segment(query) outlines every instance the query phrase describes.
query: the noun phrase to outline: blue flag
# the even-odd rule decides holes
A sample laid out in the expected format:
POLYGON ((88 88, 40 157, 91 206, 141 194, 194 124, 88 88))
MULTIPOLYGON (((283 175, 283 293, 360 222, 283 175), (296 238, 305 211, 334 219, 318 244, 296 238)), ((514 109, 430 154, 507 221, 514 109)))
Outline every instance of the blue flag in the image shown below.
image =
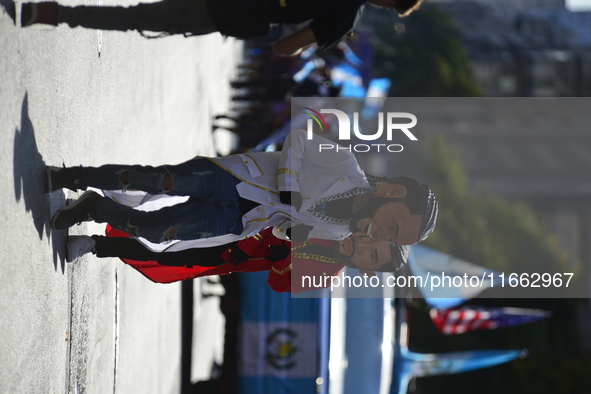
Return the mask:
POLYGON ((454 307, 462 303, 466 300, 474 297, 484 290, 491 287, 500 286, 502 282, 499 272, 486 269, 482 267, 462 260, 442 252, 419 245, 414 245, 410 248, 408 264, 414 277, 420 277, 421 286, 417 286, 424 298, 426 303, 433 307, 442 309, 454 307))
POLYGON ((415 377, 420 377, 453 374, 470 371, 497 365, 517 359, 527 356, 527 350, 495 350, 477 351, 457 352, 434 354, 424 354, 412 352, 405 348, 401 348, 395 362, 393 383, 390 394, 406 394, 409 380, 415 377))

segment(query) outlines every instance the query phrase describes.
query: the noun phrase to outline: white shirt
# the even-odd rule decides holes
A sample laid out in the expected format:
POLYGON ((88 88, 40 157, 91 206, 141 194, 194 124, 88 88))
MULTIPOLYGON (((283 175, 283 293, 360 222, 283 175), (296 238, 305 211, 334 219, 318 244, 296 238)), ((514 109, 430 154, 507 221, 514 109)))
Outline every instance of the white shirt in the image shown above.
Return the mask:
MULTIPOLYGON (((179 241, 172 245, 168 244, 165 251, 174 251, 197 247, 206 247, 229 243, 255 234, 267 227, 273 227, 273 235, 287 240, 285 230, 298 224, 305 224, 313 226, 309 236, 313 238, 340 240, 350 235, 348 224, 332 224, 317 218, 307 211, 318 199, 342 193, 357 187, 371 188, 365 176, 353 154, 346 150, 329 150, 319 151, 319 144, 335 144, 319 136, 314 136, 312 140, 307 140, 305 130, 295 129, 288 135, 281 152, 261 152, 241 154, 209 159, 241 180, 237 187, 238 195, 261 205, 243 215, 242 220, 244 228, 240 235, 229 234, 221 236, 185 241, 179 241), (298 213, 291 205, 281 204, 279 197, 279 191, 298 191, 303 197, 302 207, 298 213)), ((152 249, 163 249, 155 247, 148 246, 152 249)))

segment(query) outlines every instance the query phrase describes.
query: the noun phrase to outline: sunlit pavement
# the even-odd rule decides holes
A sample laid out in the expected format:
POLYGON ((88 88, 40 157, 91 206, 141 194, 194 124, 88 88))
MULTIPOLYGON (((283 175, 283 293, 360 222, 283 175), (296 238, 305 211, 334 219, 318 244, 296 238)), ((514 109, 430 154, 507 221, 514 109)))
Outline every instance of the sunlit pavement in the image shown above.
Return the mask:
MULTIPOLYGON (((20 28, 14 25, 8 15, 0 12, 0 139, 2 166, 0 216, 2 236, 0 246, 0 393, 178 393, 180 389, 181 284, 154 284, 116 259, 101 259, 89 254, 71 264, 64 262, 66 231, 51 231, 48 218, 68 199, 80 195, 66 190, 43 195, 43 170, 45 165, 99 165, 107 163, 135 163, 156 165, 181 162, 199 154, 210 155, 214 152, 211 125, 211 115, 225 112, 228 106, 229 80, 241 55, 241 44, 218 35, 196 38, 171 37, 148 40, 137 34, 43 26, 20 28)), ((194 378, 207 378, 213 359, 220 357, 223 337, 223 320, 217 307, 218 297, 201 298, 201 282, 195 282, 194 362, 192 374, 194 378)), ((91 222, 70 228, 70 234, 102 234, 105 227, 91 222)))

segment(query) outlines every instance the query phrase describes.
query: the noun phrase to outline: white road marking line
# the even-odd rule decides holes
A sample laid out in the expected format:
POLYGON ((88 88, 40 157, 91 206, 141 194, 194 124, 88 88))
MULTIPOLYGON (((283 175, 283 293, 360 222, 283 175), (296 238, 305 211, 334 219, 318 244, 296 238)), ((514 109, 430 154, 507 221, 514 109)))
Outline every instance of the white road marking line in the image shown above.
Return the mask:
MULTIPOLYGON (((99 58, 101 54, 102 44, 102 30, 97 30, 97 35, 98 53, 99 58)), ((103 0, 97 0, 97 4, 98 6, 102 6, 103 4, 103 0)))

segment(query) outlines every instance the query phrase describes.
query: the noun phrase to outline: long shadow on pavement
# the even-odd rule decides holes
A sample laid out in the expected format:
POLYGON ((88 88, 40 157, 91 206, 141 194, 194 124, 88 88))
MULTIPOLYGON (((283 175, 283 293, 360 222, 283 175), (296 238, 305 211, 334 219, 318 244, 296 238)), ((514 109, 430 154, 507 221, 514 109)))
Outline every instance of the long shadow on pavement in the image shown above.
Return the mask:
POLYGON ((0 7, 2 8, 3 12, 7 14, 12 20, 15 25, 16 23, 16 7, 14 1, 10 0, 0 0, 0 7))
POLYGON ((190 394, 191 376, 192 344, 193 316, 193 281, 191 280, 181 282, 181 394, 190 394))
MULTIPOLYGON (((14 185, 15 198, 18 203, 22 196, 24 200, 26 212, 31 212, 33 219, 33 223, 41 241, 44 231, 47 238, 52 240, 54 269, 57 270, 58 258, 61 263, 62 274, 65 270, 65 232, 51 232, 49 213, 49 200, 48 195, 44 193, 44 177, 46 165, 37 147, 34 128, 28 113, 28 94, 25 94, 21 109, 21 122, 20 129, 15 129, 13 163, 14 185)), ((64 193, 60 191, 53 197, 65 202, 64 193)))
POLYGON ((220 300, 220 310, 224 314, 226 321, 225 327, 223 364, 217 376, 210 380, 191 383, 192 342, 193 300, 193 281, 183 281, 182 286, 182 341, 181 364, 181 394, 234 394, 238 393, 237 382, 237 366, 238 330, 240 319, 240 300, 239 275, 222 275, 220 281, 225 289, 225 293, 220 300))

